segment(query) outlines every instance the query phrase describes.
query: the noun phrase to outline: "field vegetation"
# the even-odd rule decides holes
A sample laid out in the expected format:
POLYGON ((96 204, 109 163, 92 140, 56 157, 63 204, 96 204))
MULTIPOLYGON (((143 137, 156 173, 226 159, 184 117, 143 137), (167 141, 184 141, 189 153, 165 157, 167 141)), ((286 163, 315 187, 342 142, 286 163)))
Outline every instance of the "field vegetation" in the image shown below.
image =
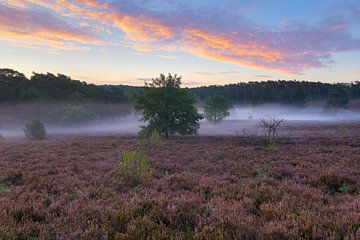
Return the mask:
MULTIPOLYGON (((124 136, 55 138, 39 142, 20 140, 8 140, 0 144, 0 239, 358 239, 360 235, 360 171, 360 125, 345 126, 349 131, 332 134, 334 128, 324 126, 322 137, 301 137, 278 141, 276 146, 268 146, 266 138, 245 136, 229 137, 173 137, 154 147, 150 140, 124 136)), ((310 126, 302 130, 312 131, 310 126)))

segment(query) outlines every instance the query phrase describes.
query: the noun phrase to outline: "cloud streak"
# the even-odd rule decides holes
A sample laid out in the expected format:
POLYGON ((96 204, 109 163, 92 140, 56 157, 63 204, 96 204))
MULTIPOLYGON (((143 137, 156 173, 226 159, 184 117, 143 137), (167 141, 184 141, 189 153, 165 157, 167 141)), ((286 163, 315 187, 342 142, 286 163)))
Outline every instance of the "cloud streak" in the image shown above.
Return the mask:
MULTIPOLYGON (((14 0, 18 6, 24 6, 23 13, 27 16, 26 20, 18 13, 15 22, 8 25, 5 31, 1 30, 1 34, 9 39, 13 36, 38 41, 65 49, 74 47, 73 42, 91 44, 100 44, 100 40, 82 31, 69 27, 65 29, 52 17, 46 16, 35 17, 38 12, 32 10, 31 6, 36 5, 49 9, 68 18, 91 22, 90 26, 112 29, 119 29, 124 33, 123 42, 137 50, 145 52, 160 50, 177 51, 184 51, 208 59, 227 62, 290 74, 301 74, 305 69, 327 67, 333 63, 332 57, 334 53, 349 51, 360 51, 360 39, 351 35, 349 21, 360 16, 358 8, 344 10, 343 16, 348 14, 352 17, 333 18, 329 17, 311 25, 288 21, 285 25, 275 27, 259 23, 254 23, 240 15, 229 12, 222 12, 216 8, 198 9, 190 8, 183 4, 158 4, 158 6, 171 6, 153 10, 152 4, 167 2, 153 0, 149 1, 139 0, 134 1, 124 0, 110 3, 105 1, 91 0, 63 0, 59 1, 31 0, 14 0), (45 17, 50 19, 49 23, 42 23, 45 17), (19 31, 25 26, 29 31, 19 31)), ((5 12, 5 16, 0 19, 2 30, 11 14, 5 12)))
POLYGON ((207 76, 216 75, 222 75, 235 74, 242 73, 238 71, 224 71, 222 72, 193 72, 194 74, 199 75, 207 76))
POLYGON ((255 78, 273 78, 273 76, 271 75, 254 75, 255 78))
POLYGON ((72 50, 82 50, 84 47, 78 44, 87 44, 96 45, 104 43, 101 40, 94 36, 76 28, 70 26, 65 22, 45 12, 20 8, 16 8, 3 5, 0 5, 0 40, 31 45, 43 45, 59 49, 72 50))

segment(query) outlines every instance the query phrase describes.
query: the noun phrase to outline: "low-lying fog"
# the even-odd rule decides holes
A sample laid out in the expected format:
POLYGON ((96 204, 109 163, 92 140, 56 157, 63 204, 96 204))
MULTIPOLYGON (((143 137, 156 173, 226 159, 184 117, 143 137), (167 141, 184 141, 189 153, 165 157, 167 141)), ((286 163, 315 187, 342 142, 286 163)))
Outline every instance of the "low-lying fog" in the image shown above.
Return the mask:
MULTIPOLYGON (((325 111, 322 107, 306 107, 300 108, 278 105, 269 104, 257 106, 237 106, 231 109, 230 116, 224 121, 216 125, 208 122, 202 119, 199 134, 206 135, 231 135, 244 132, 242 131, 256 133, 260 130, 259 125, 259 119, 271 116, 280 119, 284 119, 287 125, 302 123, 314 123, 349 122, 360 121, 360 111, 350 110, 325 111)), ((95 135, 118 134, 136 134, 144 123, 140 121, 142 117, 132 112, 125 115, 103 118, 98 118, 97 120, 87 124, 74 126, 64 126, 49 124, 45 124, 48 135, 77 135, 88 134, 95 135)), ((3 122, 0 124, 0 134, 5 137, 24 137, 23 126, 19 124, 11 126, 3 122)), ((7 116, 7 119, 11 119, 11 116, 7 116)))

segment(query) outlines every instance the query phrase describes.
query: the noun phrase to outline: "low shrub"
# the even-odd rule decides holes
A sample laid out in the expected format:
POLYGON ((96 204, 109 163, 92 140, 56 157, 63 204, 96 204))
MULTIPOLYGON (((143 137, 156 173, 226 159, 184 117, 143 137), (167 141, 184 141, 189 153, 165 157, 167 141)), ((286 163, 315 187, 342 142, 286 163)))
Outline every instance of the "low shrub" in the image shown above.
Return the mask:
POLYGON ((262 177, 265 178, 269 176, 270 167, 271 167, 269 163, 265 162, 265 163, 261 165, 257 164, 255 164, 254 169, 255 171, 254 176, 258 177, 262 177))
POLYGON ((4 193, 8 193, 10 190, 8 187, 1 185, 0 186, 0 194, 4 193))
POLYGON ((36 140, 42 140, 46 138, 46 130, 44 125, 41 121, 37 119, 33 119, 25 124, 24 132, 26 137, 29 139, 36 140))
POLYGON ((149 138, 151 145, 156 146, 160 146, 162 143, 160 134, 155 130, 151 133, 151 134, 149 138))
POLYGON ((138 186, 144 178, 146 178, 150 176, 151 172, 151 168, 149 160, 147 158, 141 150, 136 150, 134 151, 127 151, 123 153, 120 159, 118 167, 118 173, 120 178, 128 183, 129 185, 134 186, 138 186))
POLYGON ((1 176, 0 179, 0 184, 3 184, 12 186, 16 186, 22 184, 24 180, 24 175, 21 171, 17 170, 13 170, 4 174, 4 176, 1 176))
POLYGON ((353 181, 347 178, 339 176, 333 175, 323 175, 322 177, 321 175, 317 182, 315 182, 315 186, 318 187, 322 188, 327 192, 331 194, 339 193, 350 194, 355 194, 357 191, 357 184, 353 181))

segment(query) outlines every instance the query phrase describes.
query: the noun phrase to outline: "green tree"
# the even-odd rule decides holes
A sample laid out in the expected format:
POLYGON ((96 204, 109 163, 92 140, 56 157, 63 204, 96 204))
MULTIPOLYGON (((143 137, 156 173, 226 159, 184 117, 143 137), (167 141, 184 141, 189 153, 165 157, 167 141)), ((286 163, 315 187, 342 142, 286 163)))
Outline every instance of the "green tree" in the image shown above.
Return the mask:
POLYGON ((327 106, 329 107, 342 108, 346 107, 349 103, 350 99, 348 94, 346 90, 345 89, 341 87, 338 87, 328 93, 327 106))
POLYGON ((35 140, 42 140, 46 138, 46 130, 44 125, 40 120, 36 119, 32 119, 32 120, 26 123, 24 129, 25 135, 28 139, 35 140))
POLYGON ((223 96, 215 95, 216 96, 208 97, 205 101, 204 107, 205 117, 206 119, 211 122, 215 122, 216 123, 221 121, 230 115, 229 110, 231 106, 227 99, 223 96))
POLYGON ((143 131, 150 133, 156 130, 159 134, 163 134, 167 137, 177 133, 187 135, 196 134, 199 127, 199 120, 203 118, 198 112, 195 106, 195 98, 185 89, 181 88, 181 77, 175 74, 166 76, 160 73, 160 77, 152 80, 152 83, 146 83, 143 89, 142 93, 134 93, 133 96, 135 110, 143 112, 143 118, 142 120, 148 123, 143 129, 143 131))

